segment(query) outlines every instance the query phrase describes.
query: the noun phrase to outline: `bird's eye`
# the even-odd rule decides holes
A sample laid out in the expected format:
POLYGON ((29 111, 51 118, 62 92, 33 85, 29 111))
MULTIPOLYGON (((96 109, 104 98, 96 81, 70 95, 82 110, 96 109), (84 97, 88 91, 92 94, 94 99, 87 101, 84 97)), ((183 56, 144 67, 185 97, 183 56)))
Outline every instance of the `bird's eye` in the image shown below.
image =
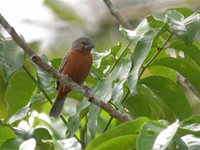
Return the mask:
POLYGON ((85 43, 87 42, 82 42, 83 45, 87 44, 85 43))

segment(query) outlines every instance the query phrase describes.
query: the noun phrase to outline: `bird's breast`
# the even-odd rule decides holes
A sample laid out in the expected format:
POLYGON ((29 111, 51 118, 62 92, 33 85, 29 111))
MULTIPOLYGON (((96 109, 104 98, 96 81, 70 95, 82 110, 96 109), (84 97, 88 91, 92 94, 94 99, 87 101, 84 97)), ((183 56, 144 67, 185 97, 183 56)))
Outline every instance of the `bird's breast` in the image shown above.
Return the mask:
POLYGON ((69 76, 74 81, 80 84, 82 84, 86 78, 88 74, 92 64, 92 56, 90 52, 86 53, 82 53, 77 51, 73 51, 68 55, 67 60, 67 62, 64 68, 62 73, 69 76))

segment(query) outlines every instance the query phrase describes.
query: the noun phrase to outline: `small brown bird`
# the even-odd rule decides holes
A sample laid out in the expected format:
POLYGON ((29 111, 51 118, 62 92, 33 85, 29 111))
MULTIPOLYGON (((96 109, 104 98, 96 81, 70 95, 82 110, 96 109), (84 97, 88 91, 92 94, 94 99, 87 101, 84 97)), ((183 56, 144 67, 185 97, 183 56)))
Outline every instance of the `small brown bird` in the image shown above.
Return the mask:
MULTIPOLYGON (((88 74, 92 64, 92 58, 91 49, 94 48, 94 44, 93 43, 89 38, 85 37, 81 37, 77 39, 72 43, 71 51, 70 49, 69 53, 63 59, 60 66, 59 72, 65 75, 67 75, 74 81, 79 84, 83 84, 88 74)), ((57 95, 54 103, 50 111, 49 116, 56 117, 57 117, 61 114, 63 107, 65 99, 67 95, 71 90, 71 89, 65 86, 61 83, 58 80, 57 82, 57 95)))

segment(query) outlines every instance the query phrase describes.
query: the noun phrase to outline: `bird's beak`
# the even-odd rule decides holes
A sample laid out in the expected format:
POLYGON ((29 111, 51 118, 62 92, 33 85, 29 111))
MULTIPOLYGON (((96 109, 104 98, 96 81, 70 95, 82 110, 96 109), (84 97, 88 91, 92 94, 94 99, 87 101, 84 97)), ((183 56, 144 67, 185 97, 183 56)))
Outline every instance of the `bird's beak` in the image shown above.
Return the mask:
POLYGON ((95 47, 93 43, 91 42, 87 44, 88 45, 84 47, 87 48, 91 49, 95 47))

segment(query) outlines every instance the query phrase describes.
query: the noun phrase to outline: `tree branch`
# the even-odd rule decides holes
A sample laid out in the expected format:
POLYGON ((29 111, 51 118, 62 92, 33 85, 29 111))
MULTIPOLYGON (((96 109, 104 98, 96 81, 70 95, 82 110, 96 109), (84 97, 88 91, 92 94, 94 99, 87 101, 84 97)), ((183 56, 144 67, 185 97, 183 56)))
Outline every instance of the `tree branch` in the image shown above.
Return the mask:
MULTIPOLYGON (((127 20, 139 20, 149 15, 150 14, 157 14, 162 12, 162 10, 167 10, 171 8, 184 7, 186 7, 194 10, 199 8, 200 6, 200 2, 199 4, 198 0, 189 0, 191 1, 177 0, 154 0, 152 1, 148 0, 150 1, 146 1, 143 3, 134 3, 132 0, 132 4, 124 6, 125 7, 118 8, 119 11, 126 16, 127 20)), ((101 24, 108 24, 108 22, 111 23, 115 23, 114 19, 111 19, 107 12, 102 19, 101 17, 101 24)))
POLYGON ((53 78, 57 79, 58 80, 73 90, 78 92, 82 94, 88 98, 90 102, 95 104, 106 111, 113 117, 117 119, 122 122, 128 121, 129 119, 129 118, 116 110, 111 106, 100 99, 94 96, 91 90, 92 89, 85 88, 78 84, 74 82, 68 77, 60 73, 54 69, 39 57, 32 49, 16 32, 14 28, 9 25, 9 24, 1 14, 0 15, 0 23, 11 36, 16 43, 29 55, 32 61, 44 70, 51 74, 53 78))
POLYGON ((133 30, 134 28, 133 27, 129 22, 125 16, 123 16, 123 14, 112 4, 110 0, 104 0, 104 2, 108 8, 110 12, 115 18, 119 23, 121 25, 125 28, 133 30))

